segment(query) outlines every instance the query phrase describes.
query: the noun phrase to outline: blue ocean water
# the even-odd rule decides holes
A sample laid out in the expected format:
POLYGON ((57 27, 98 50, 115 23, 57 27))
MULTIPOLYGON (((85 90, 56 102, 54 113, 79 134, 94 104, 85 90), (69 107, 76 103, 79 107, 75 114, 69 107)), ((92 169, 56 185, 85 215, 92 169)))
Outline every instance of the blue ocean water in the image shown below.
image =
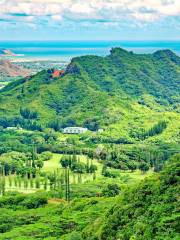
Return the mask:
POLYGON ((178 55, 180 55, 180 41, 35 41, 7 41, 5 42, 0 42, 0 49, 4 48, 12 50, 14 53, 23 55, 22 58, 38 59, 59 60, 70 60, 72 57, 84 55, 98 55, 103 56, 108 55, 111 48, 114 47, 121 47, 127 50, 132 51, 136 53, 151 53, 156 51, 160 49, 169 49, 173 51, 178 55))

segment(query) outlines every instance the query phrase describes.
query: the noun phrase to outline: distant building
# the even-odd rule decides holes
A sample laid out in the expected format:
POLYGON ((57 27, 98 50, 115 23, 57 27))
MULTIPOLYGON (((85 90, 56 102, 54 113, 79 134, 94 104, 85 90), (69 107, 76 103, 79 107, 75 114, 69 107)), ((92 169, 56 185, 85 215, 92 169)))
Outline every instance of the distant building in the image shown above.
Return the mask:
POLYGON ((67 127, 63 129, 63 133, 66 134, 81 134, 86 132, 89 130, 87 128, 79 127, 67 127))
POLYGON ((8 127, 5 129, 10 130, 22 130, 22 128, 20 127, 8 127))
POLYGON ((98 129, 98 133, 100 133, 104 132, 104 129, 98 129))
POLYGON ((59 77, 63 75, 65 71, 63 70, 54 70, 53 75, 52 73, 53 78, 59 77))
POLYGON ((10 130, 17 130, 19 128, 15 127, 8 127, 5 129, 10 130))

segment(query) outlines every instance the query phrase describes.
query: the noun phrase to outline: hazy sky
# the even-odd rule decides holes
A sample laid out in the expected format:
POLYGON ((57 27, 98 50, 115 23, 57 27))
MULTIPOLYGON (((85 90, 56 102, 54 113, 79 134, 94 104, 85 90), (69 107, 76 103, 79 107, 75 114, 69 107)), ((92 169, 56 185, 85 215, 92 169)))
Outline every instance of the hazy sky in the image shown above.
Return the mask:
POLYGON ((149 39, 160 40, 172 39, 176 40, 180 39, 180 0, 0 0, 0 40, 64 40, 68 39, 95 40, 101 39, 114 40, 120 39, 121 40, 139 40, 137 39, 145 40, 149 39))

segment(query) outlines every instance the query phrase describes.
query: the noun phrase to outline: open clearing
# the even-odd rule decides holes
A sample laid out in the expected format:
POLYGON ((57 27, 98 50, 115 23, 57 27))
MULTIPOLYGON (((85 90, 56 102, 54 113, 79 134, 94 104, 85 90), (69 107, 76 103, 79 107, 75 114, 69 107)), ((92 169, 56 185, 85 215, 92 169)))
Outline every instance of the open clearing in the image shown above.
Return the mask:
MULTIPOLYGON (((139 170, 132 172, 128 170, 129 171, 124 171, 116 169, 111 169, 112 172, 117 173, 118 176, 119 174, 119 177, 117 177, 117 182, 124 180, 125 183, 127 178, 128 183, 130 180, 132 183, 143 179, 146 177, 150 176, 153 172, 154 171, 150 170, 145 174, 141 174, 143 173, 139 170)), ((44 162, 44 166, 42 169, 43 171, 48 172, 53 172, 57 170, 57 169, 61 167, 60 162, 60 160, 63 155, 61 154, 53 154, 53 158, 52 156, 51 160, 47 161, 44 162)), ((92 162, 96 165, 98 169, 96 172, 96 178, 99 179, 109 179, 103 176, 102 175, 102 170, 103 164, 101 163, 96 159, 95 158, 92 162)), ((83 155, 80 155, 80 161, 86 163, 87 159, 87 157, 83 155)), ((92 175, 88 174, 83 174, 86 180, 92 180, 92 175)), ((113 178, 112 181, 114 182, 113 178)))
MULTIPOLYGON (((97 170, 94 179, 94 174, 87 173, 81 174, 81 180, 79 183, 79 174, 77 173, 70 172, 70 184, 74 185, 75 190, 77 188, 86 189, 89 185, 89 188, 94 188, 93 184, 97 186, 95 187, 103 186, 107 184, 112 184, 115 182, 119 185, 124 186, 128 184, 133 184, 138 182, 151 175, 152 175, 153 171, 151 170, 144 174, 139 170, 133 171, 135 172, 128 171, 124 171, 116 169, 112 169, 108 168, 111 172, 115 173, 116 177, 114 180, 114 178, 104 177, 102 174, 102 170, 103 164, 96 159, 95 159, 91 162, 97 166, 97 170)), ((35 185, 35 180, 33 180, 33 187, 34 188, 30 187, 30 182, 28 182, 28 186, 26 188, 24 185, 24 179, 22 178, 21 188, 16 183, 16 187, 14 181, 15 177, 17 176, 7 176, 6 178, 5 176, 6 186, 6 191, 17 191, 25 193, 31 193, 42 190, 44 189, 43 180, 44 179, 41 179, 42 183, 41 183, 39 188, 37 189, 35 185), (10 178, 11 180, 11 185, 10 182, 10 178)), ((60 174, 64 174, 64 170, 61 166, 60 163, 60 159, 61 159, 63 155, 61 154, 53 154, 53 156, 50 160, 46 161, 44 161, 44 165, 42 169, 42 171, 46 172, 47 173, 53 173, 58 171, 60 174)), ((78 158, 79 156, 80 161, 86 164, 87 162, 87 157, 83 155, 79 155, 78 158)), ((49 188, 48 186, 47 191, 49 188)))

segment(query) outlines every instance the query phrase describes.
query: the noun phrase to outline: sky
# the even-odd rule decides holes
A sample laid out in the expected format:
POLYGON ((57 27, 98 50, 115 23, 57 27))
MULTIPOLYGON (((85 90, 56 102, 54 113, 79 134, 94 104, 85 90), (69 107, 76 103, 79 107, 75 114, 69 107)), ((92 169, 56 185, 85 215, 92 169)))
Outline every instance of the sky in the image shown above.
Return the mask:
POLYGON ((180 0, 0 0, 0 41, 9 40, 180 40, 180 0))

